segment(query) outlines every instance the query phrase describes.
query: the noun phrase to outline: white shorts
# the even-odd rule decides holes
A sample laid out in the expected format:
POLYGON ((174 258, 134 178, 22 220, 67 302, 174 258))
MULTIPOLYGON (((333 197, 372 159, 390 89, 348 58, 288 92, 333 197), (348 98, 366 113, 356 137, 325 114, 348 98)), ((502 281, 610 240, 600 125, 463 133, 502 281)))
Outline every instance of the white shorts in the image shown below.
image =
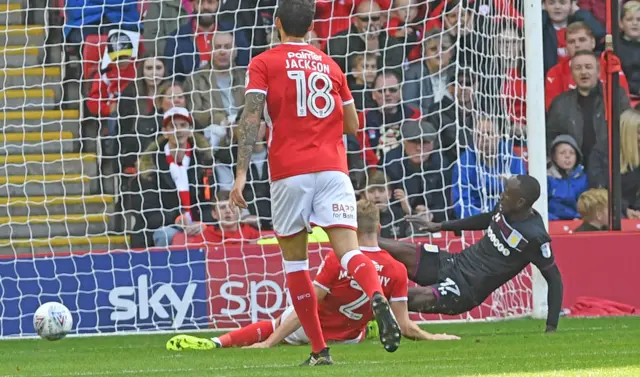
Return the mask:
POLYGON ((325 228, 338 227, 357 229, 356 201, 354 189, 348 175, 338 171, 321 171, 323 172, 312 173, 294 176, 275 181, 271 186, 272 213, 274 230, 277 235, 283 237, 291 236, 305 230, 310 233, 313 225, 325 228))
MULTIPOLYGON (((310 343, 310 342, 301 325, 298 329, 284 339, 287 344, 294 345, 305 345, 310 343)), ((366 335, 366 331, 362 331, 359 337, 355 339, 346 340, 338 342, 334 342, 332 343, 345 344, 355 344, 359 343, 363 340, 366 335)), ((292 305, 285 310, 280 318, 280 323, 284 322, 286 318, 295 311, 292 305)), ((275 328, 276 323, 274 319, 273 323, 275 328)))

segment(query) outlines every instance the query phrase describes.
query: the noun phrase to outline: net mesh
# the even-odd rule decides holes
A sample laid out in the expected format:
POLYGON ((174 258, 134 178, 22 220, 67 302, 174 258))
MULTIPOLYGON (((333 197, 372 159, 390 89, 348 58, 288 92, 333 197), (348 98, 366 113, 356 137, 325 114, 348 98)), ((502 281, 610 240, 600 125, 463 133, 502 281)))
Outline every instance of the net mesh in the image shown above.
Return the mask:
MULTIPOLYGON (((266 166, 266 129, 253 154, 245 197, 251 205, 239 217, 224 205, 225 193, 233 185, 236 155, 234 127, 242 111, 246 66, 251 57, 279 43, 273 24, 276 1, 148 1, 40 0, 24 1, 4 0, 0 4, 0 72, 2 76, 0 170, 0 337, 33 335, 32 314, 40 303, 60 300, 73 312, 76 333, 159 329, 228 328, 279 315, 288 303, 278 246, 255 244, 256 238, 272 236, 268 170, 266 166), (190 189, 189 224, 175 220, 184 211, 163 150, 168 135, 162 133, 162 114, 174 105, 188 108, 195 122, 190 189), (208 224, 204 233, 197 221, 208 224)), ((438 222, 492 209, 501 191, 504 177, 526 170, 526 145, 522 16, 516 1, 428 2, 409 1, 317 1, 316 23, 307 40, 333 57, 345 71, 360 114, 361 129, 357 136, 346 138, 351 179, 359 196, 376 201, 382 210, 383 236, 428 242, 456 251, 477 241, 482 233, 425 235, 404 221, 404 215, 425 212, 438 222), (426 119, 429 123, 422 143, 401 138, 400 126, 406 119, 426 119)), ((527 270, 494 293, 489 300, 473 311, 457 317, 423 316, 419 319, 472 319, 530 314, 532 278, 527 270)), ((328 249, 327 244, 312 242, 310 249, 312 272, 328 249)))

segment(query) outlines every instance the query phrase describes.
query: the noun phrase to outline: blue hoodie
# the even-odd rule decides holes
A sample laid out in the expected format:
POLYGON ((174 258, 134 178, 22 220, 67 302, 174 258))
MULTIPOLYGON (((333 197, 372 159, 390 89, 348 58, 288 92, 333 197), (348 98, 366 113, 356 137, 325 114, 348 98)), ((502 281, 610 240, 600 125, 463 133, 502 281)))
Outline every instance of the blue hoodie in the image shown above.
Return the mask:
POLYGON ((567 172, 562 172, 554 163, 548 170, 548 204, 549 220, 572 220, 581 217, 577 210, 577 202, 580 195, 588 189, 588 177, 581 162, 581 153, 574 139, 568 135, 562 135, 555 138, 551 146, 551 156, 553 156, 556 146, 562 143, 568 144, 572 146, 576 152, 577 159, 575 167, 571 170, 567 172))

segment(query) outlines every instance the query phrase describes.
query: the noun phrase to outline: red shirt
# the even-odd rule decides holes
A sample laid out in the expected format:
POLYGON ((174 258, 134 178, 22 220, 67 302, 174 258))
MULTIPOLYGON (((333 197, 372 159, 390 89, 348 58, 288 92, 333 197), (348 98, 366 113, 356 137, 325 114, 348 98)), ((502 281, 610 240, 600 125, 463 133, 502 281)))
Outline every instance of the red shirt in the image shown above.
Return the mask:
POLYGON ((204 31, 197 27, 196 22, 194 17, 194 21, 192 22, 195 41, 196 43, 197 51, 199 52, 200 62, 200 67, 204 66, 211 61, 213 51, 213 47, 212 38, 215 31, 215 24, 212 30, 208 31, 204 31))
POLYGON ((565 34, 566 28, 556 29, 557 47, 558 58, 559 60, 563 59, 567 57, 566 43, 565 34))
POLYGON ((340 171, 348 174, 345 144, 343 142, 343 105, 354 102, 345 75, 332 58, 311 45, 304 43, 285 43, 260 54, 252 59, 248 68, 246 82, 246 93, 257 92, 266 94, 265 118, 270 129, 268 162, 272 181, 293 176, 323 171, 340 171))
MULTIPOLYGON (((548 111, 554 99, 559 95, 577 87, 571 73, 570 60, 566 58, 562 60, 548 71, 545 82, 545 100, 546 110, 548 111)), ((626 92, 629 96, 629 86, 624 72, 620 71, 619 74, 619 84, 626 92)), ((604 83, 606 79, 605 60, 601 56, 600 61, 601 72, 600 70, 600 80, 604 83)))
POLYGON ((507 102, 507 112, 512 122, 525 124, 526 120, 526 83, 519 70, 517 69, 509 69, 507 80, 504 81, 503 85, 502 92, 507 102))
MULTIPOLYGON (((315 285, 329 292, 318 308, 324 338, 328 341, 340 341, 357 339, 362 333, 373 316, 368 297, 342 267, 335 254, 332 250, 325 258, 314 281, 315 285)), ((387 252, 378 248, 374 249, 362 247, 363 253, 371 259, 376 266, 385 296, 390 302, 397 301, 407 301, 408 291, 408 280, 405 266, 391 257, 387 252)))

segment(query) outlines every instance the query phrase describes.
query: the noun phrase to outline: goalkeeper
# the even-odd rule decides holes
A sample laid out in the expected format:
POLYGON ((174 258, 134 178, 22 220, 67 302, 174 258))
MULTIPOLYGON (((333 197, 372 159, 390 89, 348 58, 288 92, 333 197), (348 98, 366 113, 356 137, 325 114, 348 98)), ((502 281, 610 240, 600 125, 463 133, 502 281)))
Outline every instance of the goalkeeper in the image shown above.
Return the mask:
POLYGON ((555 332, 558 324, 563 294, 563 283, 550 246, 551 239, 544 226, 542 217, 531 207, 540 195, 540 186, 535 178, 523 174, 510 178, 497 206, 491 213, 484 213, 457 220, 434 223, 415 215, 407 220, 430 232, 473 230, 487 230, 486 235, 477 243, 456 254, 441 251, 434 245, 416 245, 380 238, 380 246, 405 265, 410 279, 421 286, 409 289, 408 304, 409 310, 414 312, 456 315, 466 312, 478 306, 495 290, 513 278, 531 263, 537 266, 548 283, 548 313, 545 332, 555 332))
MULTIPOLYGON (((363 341, 367 332, 367 323, 373 319, 373 311, 368 303, 369 298, 341 266, 335 253, 331 251, 326 256, 319 270, 314 283, 315 292, 319 303, 318 309, 324 338, 329 341, 349 344, 363 341)), ((421 329, 409 319, 407 307, 408 280, 405 267, 386 252, 378 247, 379 211, 375 204, 361 199, 357 206, 358 238, 361 250, 376 266, 383 291, 397 320, 403 336, 417 340, 455 340, 460 338, 445 334, 431 334, 421 329)), ((239 346, 251 346, 251 348, 268 348, 284 342, 295 345, 308 344, 309 341, 294 310, 291 306, 275 321, 261 321, 212 339, 205 339, 187 335, 177 335, 167 342, 167 349, 177 351, 187 349, 209 349, 239 346)), ((375 322, 371 322, 369 337, 378 337, 375 322)))

